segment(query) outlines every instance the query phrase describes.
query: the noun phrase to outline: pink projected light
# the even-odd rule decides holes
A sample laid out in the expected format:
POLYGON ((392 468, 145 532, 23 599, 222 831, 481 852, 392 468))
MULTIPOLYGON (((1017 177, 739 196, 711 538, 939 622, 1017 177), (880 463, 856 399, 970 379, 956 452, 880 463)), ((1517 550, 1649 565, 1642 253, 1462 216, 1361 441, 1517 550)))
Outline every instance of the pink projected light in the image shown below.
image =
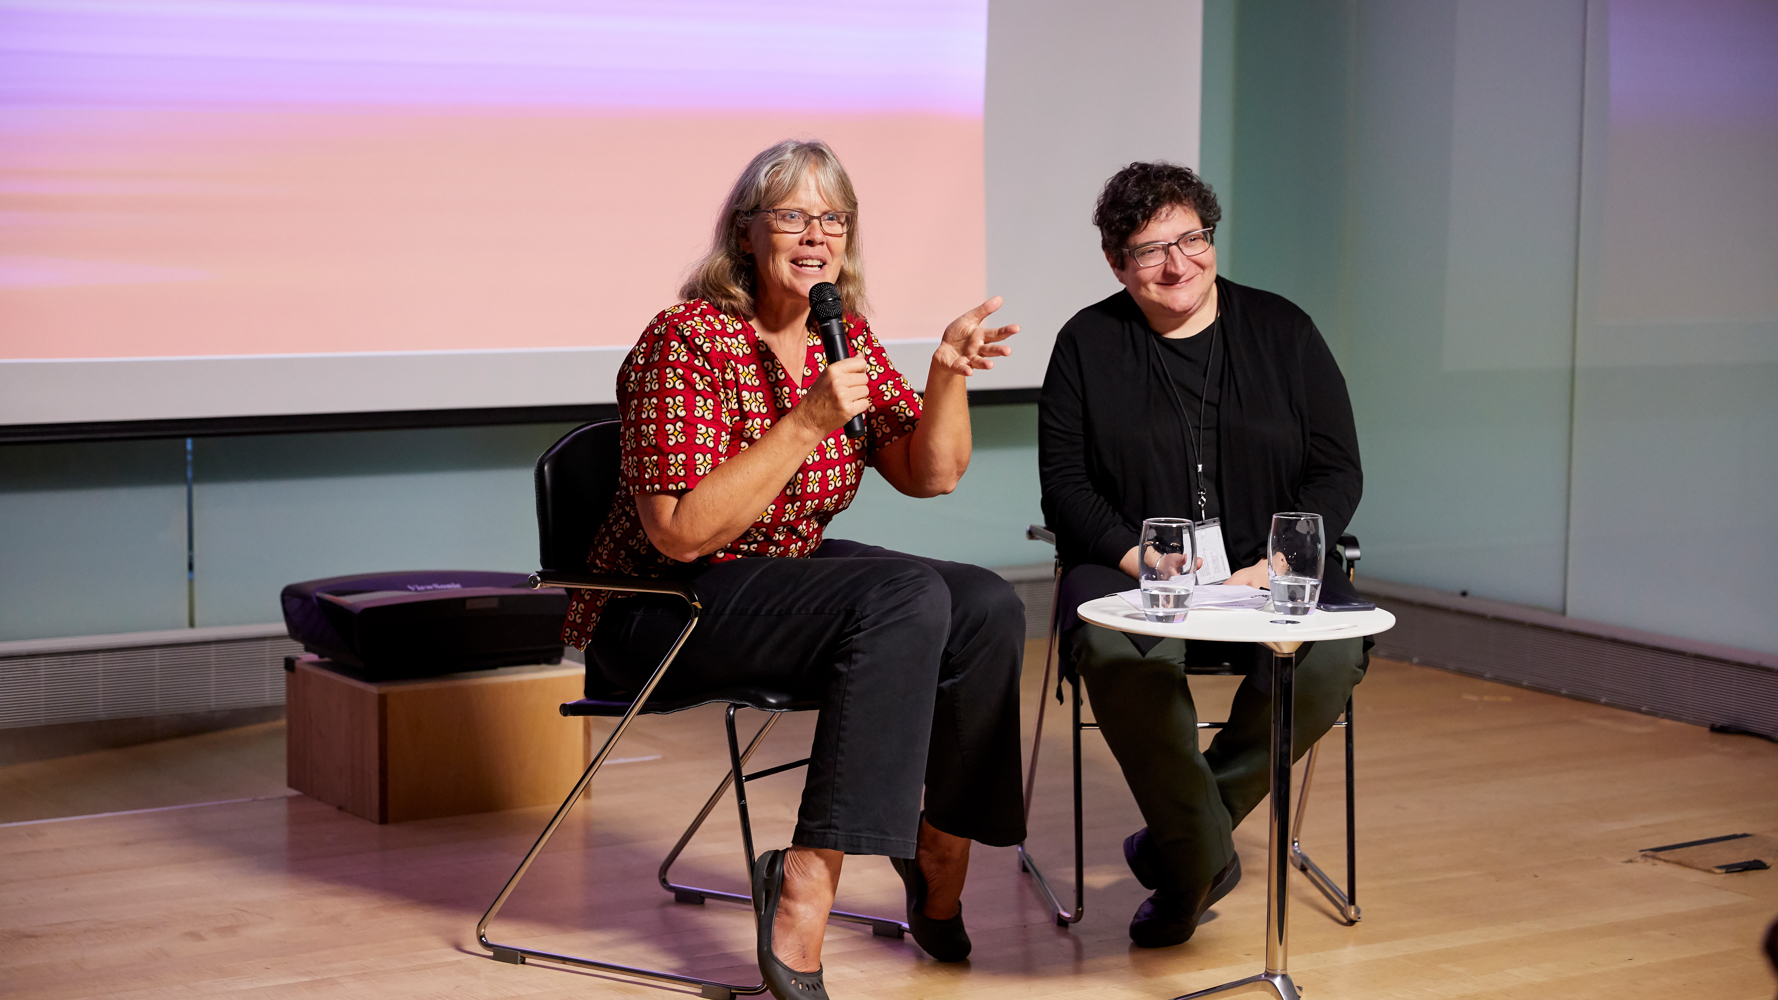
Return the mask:
POLYGON ((859 191, 874 324, 886 339, 929 338, 983 295, 982 102, 986 1, 831 5, 815 15, 786 3, 23 3, 0 0, 0 359, 104 358, 627 346, 653 313, 671 303, 684 268, 703 250, 728 185, 753 152, 785 136, 825 138, 842 156, 859 191))

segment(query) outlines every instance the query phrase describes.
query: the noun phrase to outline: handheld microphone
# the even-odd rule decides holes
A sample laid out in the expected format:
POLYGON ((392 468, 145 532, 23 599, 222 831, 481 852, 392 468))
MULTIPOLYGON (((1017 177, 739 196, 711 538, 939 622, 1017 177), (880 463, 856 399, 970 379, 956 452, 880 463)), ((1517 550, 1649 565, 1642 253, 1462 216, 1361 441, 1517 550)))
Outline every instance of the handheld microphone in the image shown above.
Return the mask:
MULTIPOLYGON (((843 318, 843 308, 840 293, 832 282, 820 282, 810 289, 811 312, 816 321, 828 363, 833 363, 851 356, 843 318)), ((843 426, 847 437, 856 440, 865 434, 863 415, 856 415, 843 426)))

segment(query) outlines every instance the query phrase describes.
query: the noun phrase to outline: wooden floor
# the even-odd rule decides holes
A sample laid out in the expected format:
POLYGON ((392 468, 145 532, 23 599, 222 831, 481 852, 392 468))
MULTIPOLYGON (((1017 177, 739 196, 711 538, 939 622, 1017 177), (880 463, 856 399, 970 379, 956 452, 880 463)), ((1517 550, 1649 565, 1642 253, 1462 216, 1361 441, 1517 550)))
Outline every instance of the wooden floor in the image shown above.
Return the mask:
POLYGON ((27 763, 0 766, 0 824, 239 799, 287 795, 285 761, 285 723, 281 720, 202 734, 27 763))
MULTIPOLYGON (((1778 831, 1778 745, 1382 660, 1358 691, 1360 900, 1365 921, 1344 928, 1300 877, 1294 875, 1290 971, 1308 998, 1690 998, 1769 1000, 1775 987, 1756 945, 1778 908, 1778 870, 1719 876, 1637 859, 1638 848, 1730 833, 1778 831)), ((0 994, 15 998, 346 997, 507 997, 668 996, 672 991, 567 969, 494 963, 474 944, 474 922, 548 815, 531 810, 378 827, 300 796, 0 827, 0 994)), ((835 997, 1169 997, 1257 971, 1262 958, 1264 808, 1236 834, 1249 875, 1187 945, 1152 952, 1129 948, 1124 928, 1144 893, 1123 866, 1118 844, 1141 821, 1102 742, 1087 734, 1088 896, 1086 919, 1069 931, 1055 927, 1008 850, 978 849, 965 902, 976 955, 966 966, 938 966, 907 944, 835 924, 826 951, 827 980, 835 997)), ((596 786, 593 807, 578 809, 495 926, 495 939, 742 980, 752 977, 752 921, 744 906, 678 906, 653 883, 654 866, 722 771, 720 713, 706 709, 641 722, 596 786)), ((1065 714, 1052 710, 1030 843, 1060 880, 1068 876, 1065 714)), ((732 807, 724 803, 678 873, 710 886, 744 888, 732 807)), ((1322 769, 1304 840, 1326 868, 1341 872, 1338 767, 1322 769)), ((901 908, 898 882, 882 858, 853 858, 841 894, 849 907, 895 916, 901 908)), ((800 780, 790 775, 750 786, 762 848, 787 840, 800 780)), ((801 756, 813 719, 789 717, 755 761, 761 766, 801 756)), ((123 781, 99 759, 39 772, 37 781, 123 781)), ((204 788, 264 791, 266 776, 245 774, 204 788)), ((17 771, 0 788, 5 796, 43 796, 17 771)), ((1227 681, 1202 682, 1206 709, 1227 704, 1227 681)), ((170 778, 195 795, 197 767, 183 763, 170 778)), ((1038 666, 1028 671, 1027 726, 1036 702, 1038 666)), ((135 801, 150 801, 151 776, 134 778, 135 801)))

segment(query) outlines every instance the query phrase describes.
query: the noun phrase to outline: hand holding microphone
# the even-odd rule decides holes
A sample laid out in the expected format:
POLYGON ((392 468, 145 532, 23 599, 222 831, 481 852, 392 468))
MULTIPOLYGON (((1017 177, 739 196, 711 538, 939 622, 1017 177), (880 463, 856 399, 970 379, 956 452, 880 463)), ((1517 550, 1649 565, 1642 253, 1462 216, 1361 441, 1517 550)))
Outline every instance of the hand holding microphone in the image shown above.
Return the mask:
POLYGON ((824 382, 834 391, 835 401, 845 413, 852 414, 843 426, 847 437, 855 440, 863 437, 865 431, 862 413, 868 408, 870 396, 866 367, 863 362, 836 368, 836 364, 851 358, 850 346, 847 340, 840 293, 834 283, 822 282, 813 286, 809 293, 812 316, 816 323, 829 366, 821 379, 810 391, 809 399, 816 397, 824 382))

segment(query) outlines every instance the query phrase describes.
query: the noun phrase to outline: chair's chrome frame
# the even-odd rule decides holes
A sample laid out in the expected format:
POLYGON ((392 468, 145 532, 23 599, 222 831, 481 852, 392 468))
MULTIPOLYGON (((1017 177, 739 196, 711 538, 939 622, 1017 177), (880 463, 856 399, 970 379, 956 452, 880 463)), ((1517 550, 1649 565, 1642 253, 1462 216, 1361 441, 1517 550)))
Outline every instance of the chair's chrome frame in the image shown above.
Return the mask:
MULTIPOLYGON (((1319 742, 1306 753, 1304 777, 1289 835, 1288 859, 1334 906, 1338 919, 1350 927, 1363 917, 1356 900, 1355 811, 1353 704, 1349 697, 1343 717, 1333 725, 1344 730, 1346 827, 1345 836, 1347 885, 1343 892, 1300 846, 1300 833, 1320 747, 1319 742)), ((1074 865, 1074 908, 1066 908, 1024 842, 1016 846, 1021 870, 1030 874, 1053 914, 1056 925, 1066 929, 1084 917, 1084 820, 1081 731, 1100 729, 1098 723, 1081 720, 1083 698, 1079 677, 1068 677, 1071 686, 1074 865)), ((1025 820, 1030 818, 1052 672, 1057 667, 1058 621, 1062 564, 1056 561, 1048 643, 1036 727, 1024 793, 1025 820)), ((1341 555, 1350 576, 1360 556, 1356 543, 1341 543, 1341 555)), ((1045 526, 1032 525, 1027 528, 1027 539, 1055 544, 1055 534, 1045 526)), ((1220 729, 1227 723, 1199 721, 1198 729, 1220 729)))
MULTIPOLYGON (((616 745, 654 692, 698 622, 703 609, 695 590, 688 585, 663 580, 543 571, 530 576, 530 586, 672 595, 687 602, 690 618, 574 786, 475 927, 478 942, 498 961, 524 965, 529 958, 699 988, 699 996, 719 1000, 767 992, 763 980, 755 984, 736 984, 490 941, 487 930, 527 871, 583 794, 616 745)), ((806 765, 808 758, 748 774, 743 768, 782 713, 772 711, 743 751, 739 745, 735 720, 737 705, 730 703, 725 714, 730 767, 728 773, 664 861, 658 873, 661 884, 681 902, 700 903, 708 896, 752 905, 752 896, 673 884, 668 877, 670 867, 713 810, 722 794, 733 785, 749 873, 755 860, 745 788, 747 782, 806 765)), ((877 935, 900 937, 908 928, 899 921, 833 910, 834 918, 868 924, 877 935)))
MULTIPOLYGON (((734 721, 736 705, 729 705, 726 717, 731 754, 738 762, 721 780, 700 811, 661 863, 656 875, 661 887, 673 895, 676 902, 701 906, 708 898, 752 905, 752 895, 674 883, 670 877, 670 870, 677 859, 707 819, 761 742, 783 713, 772 712, 744 750, 736 750, 738 743, 734 721)), ((830 918, 870 926, 875 936, 902 938, 909 929, 904 921, 834 909, 830 911, 830 918)), ((745 809, 744 783, 808 765, 810 757, 743 775, 744 782, 737 790, 737 802, 745 809)), ((755 857, 750 826, 743 822, 742 835, 750 871, 755 857)))
POLYGON ((1314 745, 1305 756, 1303 780, 1290 832, 1288 854, 1289 863, 1302 872, 1311 884, 1323 894, 1334 907, 1338 918, 1348 926, 1357 924, 1362 918, 1362 912, 1356 902, 1356 851, 1353 716, 1353 702, 1349 696, 1343 717, 1333 725, 1344 731, 1346 812, 1345 819, 1346 886, 1343 892, 1300 846, 1300 833, 1321 743, 1314 745))

